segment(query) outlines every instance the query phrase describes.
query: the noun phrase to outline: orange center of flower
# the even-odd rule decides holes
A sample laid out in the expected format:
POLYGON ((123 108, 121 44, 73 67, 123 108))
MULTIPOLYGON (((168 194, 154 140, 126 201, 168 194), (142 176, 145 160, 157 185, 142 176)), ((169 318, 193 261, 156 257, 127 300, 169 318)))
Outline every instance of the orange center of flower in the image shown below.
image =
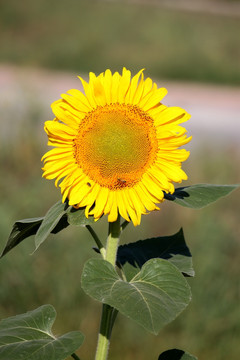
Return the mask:
POLYGON ((157 145, 156 133, 152 118, 145 112, 136 106, 132 105, 118 104, 110 104, 103 107, 100 106, 88 113, 81 123, 78 132, 78 134, 74 142, 75 146, 75 157, 78 164, 89 178, 103 186, 113 190, 119 189, 132 186, 138 182, 148 167, 152 165, 155 160, 158 146, 157 145))

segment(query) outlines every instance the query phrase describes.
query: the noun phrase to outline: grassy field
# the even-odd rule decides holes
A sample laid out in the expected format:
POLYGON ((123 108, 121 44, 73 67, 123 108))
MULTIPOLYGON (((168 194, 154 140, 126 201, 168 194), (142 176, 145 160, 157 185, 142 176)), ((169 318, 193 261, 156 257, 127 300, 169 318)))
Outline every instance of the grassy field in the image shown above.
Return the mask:
POLYGON ((201 14, 170 10, 159 7, 116 1, 73 0, 69 2, 53 0, 49 1, 45 0, 37 1, 26 0, 19 2, 9 0, 1 3, 0 8, 0 61, 35 66, 39 66, 85 72, 93 71, 100 72, 109 67, 114 70, 120 70, 124 65, 135 71, 141 68, 147 68, 151 76, 175 79, 182 79, 230 84, 240 84, 240 71, 239 62, 240 54, 239 41, 240 25, 239 18, 201 14))

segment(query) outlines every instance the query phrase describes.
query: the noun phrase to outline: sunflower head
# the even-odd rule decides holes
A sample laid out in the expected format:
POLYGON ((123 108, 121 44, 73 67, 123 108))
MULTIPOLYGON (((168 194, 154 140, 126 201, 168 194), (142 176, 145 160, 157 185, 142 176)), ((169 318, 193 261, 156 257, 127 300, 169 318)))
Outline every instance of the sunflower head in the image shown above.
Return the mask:
POLYGON ((189 142, 192 138, 186 136, 186 129, 178 125, 190 118, 189 114, 181 108, 164 106, 160 101, 167 93, 166 88, 159 88, 150 78, 144 79, 142 69, 132 79, 130 71, 123 68, 122 74, 108 70, 98 76, 90 72, 88 84, 80 77, 85 94, 76 89, 69 90, 67 94, 63 94, 61 99, 52 104, 52 110, 56 117, 53 121, 46 121, 45 128, 49 140, 48 145, 55 147, 43 156, 44 163, 43 176, 48 179, 55 179, 55 186, 60 186, 64 201, 68 198, 69 204, 77 208, 84 207, 86 216, 93 215, 97 220, 104 214, 108 214, 108 222, 116 221, 118 214, 128 221, 132 220, 134 225, 140 224, 141 214, 145 214, 149 211, 159 210, 157 204, 164 200, 164 192, 173 193, 174 189, 173 181, 179 183, 188 177, 181 168, 181 163, 188 158, 189 152, 179 147, 189 142))

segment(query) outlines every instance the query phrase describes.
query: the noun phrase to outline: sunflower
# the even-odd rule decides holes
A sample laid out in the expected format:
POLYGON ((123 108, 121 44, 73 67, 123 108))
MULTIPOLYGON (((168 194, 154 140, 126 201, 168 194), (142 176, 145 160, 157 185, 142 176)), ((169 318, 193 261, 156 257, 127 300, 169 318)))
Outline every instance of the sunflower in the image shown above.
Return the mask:
POLYGON ((62 98, 52 104, 52 110, 56 118, 45 123, 45 130, 48 136, 48 145, 55 147, 43 156, 44 163, 43 176, 48 179, 55 179, 55 186, 60 185, 63 203, 66 199, 76 208, 85 208, 85 216, 93 215, 97 221, 103 214, 108 215, 108 221, 112 222, 116 220, 119 214, 128 221, 132 221, 134 225, 140 224, 141 214, 145 214, 149 211, 159 210, 158 204, 164 200, 164 193, 174 193, 174 187, 173 182, 179 183, 188 177, 181 168, 181 163, 188 158, 189 152, 179 147, 189 142, 191 138, 187 138, 186 129, 178 125, 191 117, 185 110, 178 107, 167 107, 160 102, 167 93, 166 88, 160 88, 149 78, 144 79, 143 69, 131 78, 131 72, 124 67, 121 75, 117 72, 112 74, 109 69, 97 76, 90 72, 88 83, 80 77, 85 94, 79 90, 71 89, 66 94, 62 94, 62 98))

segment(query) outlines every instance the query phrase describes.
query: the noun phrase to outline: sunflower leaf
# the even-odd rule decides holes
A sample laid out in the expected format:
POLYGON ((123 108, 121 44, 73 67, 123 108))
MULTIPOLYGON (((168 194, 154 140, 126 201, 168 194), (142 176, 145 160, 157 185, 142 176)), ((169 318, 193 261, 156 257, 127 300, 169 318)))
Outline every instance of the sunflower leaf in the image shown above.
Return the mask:
POLYGON ((85 215, 85 209, 83 208, 76 209, 72 208, 67 214, 68 223, 71 225, 80 226, 85 226, 94 223, 94 218, 93 216, 89 216, 88 219, 85 215))
MULTIPOLYGON (((31 236, 36 234, 38 230, 44 219, 44 217, 40 217, 36 218, 32 218, 19 220, 14 223, 13 227, 6 244, 4 248, 0 257, 0 258, 7 254, 7 253, 19 244, 24 240, 31 236)), ((63 216, 55 227, 55 228, 50 232, 55 234, 62 230, 69 225, 65 216, 63 216)))
POLYGON ((186 207, 198 209, 202 208, 206 206, 231 193, 231 192, 239 187, 239 185, 223 185, 201 184, 177 188, 173 194, 169 194, 165 193, 164 198, 168 200, 173 201, 178 204, 186 207))
MULTIPOLYGON (((144 263, 153 258, 160 258, 168 260, 172 263, 184 274, 188 276, 194 276, 194 272, 192 264, 192 259, 190 251, 186 244, 184 237, 183 231, 181 228, 178 233, 170 236, 151 238, 144 240, 140 240, 136 242, 123 245, 119 246, 117 256, 117 263, 125 268, 125 264, 127 263, 135 267, 141 268, 144 264, 144 263)), ((126 270, 127 274, 132 269, 129 269, 129 266, 126 270)))
MULTIPOLYGON (((36 234, 35 239, 35 252, 39 246, 45 241, 48 236, 56 227, 61 219, 71 208, 66 203, 62 203, 61 200, 54 205, 49 209, 42 222, 36 234)), ((62 220, 65 222, 66 218, 65 220, 62 220)))
POLYGON ((4 319, 0 322, 0 360, 17 360, 21 359, 28 360, 44 360, 48 359, 55 360, 64 360, 80 347, 83 341, 84 337, 80 331, 74 331, 56 338, 52 333, 51 329, 56 317, 56 310, 50 305, 44 305, 32 311, 12 317, 4 319))
POLYGON ((176 349, 172 349, 164 352, 159 356, 158 360, 197 360, 197 358, 189 353, 182 350, 176 349))
POLYGON ((40 218, 35 218, 19 220, 14 223, 13 227, 6 244, 4 248, 0 257, 1 258, 17 245, 27 238, 33 235, 35 235, 43 220, 43 217, 38 217, 40 218))
POLYGON ((85 264, 82 275, 82 288, 88 295, 101 302, 110 305, 126 316, 130 318, 152 333, 157 334, 162 327, 176 318, 190 302, 191 294, 189 285, 178 269, 168 261, 161 259, 151 259, 143 265, 141 270, 130 282, 124 281, 120 278, 113 266, 108 261, 101 259, 91 259, 85 264))

